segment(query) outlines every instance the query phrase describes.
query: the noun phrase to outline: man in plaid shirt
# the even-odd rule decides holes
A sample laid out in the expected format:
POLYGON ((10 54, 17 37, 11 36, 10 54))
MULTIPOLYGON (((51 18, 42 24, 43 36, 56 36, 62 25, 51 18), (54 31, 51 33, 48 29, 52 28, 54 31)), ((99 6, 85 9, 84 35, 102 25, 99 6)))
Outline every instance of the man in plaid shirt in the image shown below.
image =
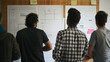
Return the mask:
POLYGON ((73 8, 70 8, 68 12, 67 22, 68 28, 64 30, 58 32, 56 42, 55 47, 53 51, 53 59, 57 62, 83 62, 83 58, 87 51, 88 46, 88 42, 86 37, 84 33, 77 29, 77 27, 76 27, 81 17, 80 18, 80 13, 77 9, 73 8))

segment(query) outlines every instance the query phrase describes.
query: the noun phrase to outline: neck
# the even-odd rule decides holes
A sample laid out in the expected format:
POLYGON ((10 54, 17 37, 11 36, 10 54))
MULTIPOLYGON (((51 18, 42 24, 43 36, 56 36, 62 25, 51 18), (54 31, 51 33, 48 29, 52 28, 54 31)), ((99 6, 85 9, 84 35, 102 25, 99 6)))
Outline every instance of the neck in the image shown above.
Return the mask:
POLYGON ((106 28, 105 25, 103 26, 98 26, 98 28, 106 28))
POLYGON ((35 29, 37 27, 37 23, 35 23, 34 26, 35 29))
POLYGON ((68 27, 75 28, 77 26, 73 25, 73 26, 68 25, 68 27))
POLYGON ((34 26, 35 29, 37 26, 34 26))

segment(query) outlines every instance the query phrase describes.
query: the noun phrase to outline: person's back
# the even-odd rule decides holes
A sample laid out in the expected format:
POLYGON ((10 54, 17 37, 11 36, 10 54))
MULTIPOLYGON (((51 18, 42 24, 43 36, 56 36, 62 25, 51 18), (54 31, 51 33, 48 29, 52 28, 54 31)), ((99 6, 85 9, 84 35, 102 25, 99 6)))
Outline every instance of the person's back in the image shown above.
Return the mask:
POLYGON ((98 28, 98 29, 93 32, 90 39, 88 53, 87 57, 95 59, 94 60, 94 62, 110 62, 110 30, 108 30, 105 26, 106 21, 107 23, 107 15, 108 17, 107 13, 104 12, 104 11, 100 11, 96 14, 95 19, 96 17, 96 24, 98 28))
POLYGON ((17 51, 18 47, 18 46, 15 46, 18 44, 14 41, 16 41, 13 35, 9 33, 8 34, 5 30, 5 32, 0 32, 0 62, 13 62, 11 61, 19 59, 20 55, 20 52, 17 51), (15 48, 17 49, 13 49, 13 46, 14 48, 17 47, 15 48), (13 51, 16 50, 15 52, 13 51))
MULTIPOLYGON (((16 40, 13 35, 7 32, 6 31, 0 24, 0 61, 1 62, 13 62, 11 61, 16 60, 20 58, 20 53, 16 40)), ((0 14, 0 22, 1 24, 1 12, 0 14)))
MULTIPOLYGON (((110 30, 109 30, 105 28, 99 28, 99 29, 93 32, 93 34, 97 35, 95 36, 97 39, 95 44, 96 44, 94 47, 93 55, 95 55, 93 57, 95 62, 109 62, 110 61, 109 57, 110 59, 110 30)), ((91 44, 91 43, 90 42, 90 44, 91 44)))
POLYGON ((61 36, 63 41, 61 41, 61 46, 62 44, 61 51, 61 55, 59 59, 60 59, 60 62, 78 62, 83 61, 83 58, 86 53, 85 50, 86 52, 85 48, 86 50, 85 46, 87 46, 87 41, 86 43, 87 40, 85 34, 76 28, 68 28, 64 30, 59 32, 60 37, 61 36))
POLYGON ((67 25, 68 23, 68 28, 64 30, 58 32, 56 42, 55 47, 53 51, 53 59, 57 62, 83 62, 83 58, 86 53, 88 45, 88 42, 86 37, 84 33, 77 29, 77 27, 76 27, 80 19, 80 13, 77 9, 71 8, 70 10, 69 8, 68 14, 67 25))
POLYGON ((36 28, 36 26, 38 19, 37 15, 33 13, 29 13, 31 14, 27 15, 26 22, 27 26, 26 24, 27 28, 25 28, 17 32, 17 36, 16 36, 18 44, 19 44, 21 53, 21 61, 24 62, 45 62, 44 59, 43 51, 47 51, 51 49, 51 44, 47 45, 49 42, 50 44, 50 42, 46 35, 44 31, 36 28), (43 47, 43 43, 46 43, 46 46, 49 46, 47 47, 43 47), (29 24, 27 23, 30 22, 29 24))
MULTIPOLYGON (((44 62, 43 52, 42 47, 44 45, 41 45, 45 42, 43 42, 43 38, 44 32, 41 30, 34 28, 26 28, 24 29, 19 31, 17 36, 17 40, 21 40, 18 42, 20 44, 21 54, 21 58, 22 62, 44 62), (22 38, 19 38, 20 37, 22 38)), ((48 40, 49 39, 45 40, 48 41, 48 40)))

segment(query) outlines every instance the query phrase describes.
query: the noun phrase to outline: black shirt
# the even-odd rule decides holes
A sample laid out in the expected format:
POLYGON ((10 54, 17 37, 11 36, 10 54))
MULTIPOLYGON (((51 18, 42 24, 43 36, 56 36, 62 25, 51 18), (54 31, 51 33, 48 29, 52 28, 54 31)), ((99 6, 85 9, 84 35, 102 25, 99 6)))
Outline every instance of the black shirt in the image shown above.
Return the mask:
POLYGON ((17 37, 16 35, 17 42, 18 42, 20 46, 21 56, 21 61, 24 62, 46 62, 44 61, 43 50, 43 43, 47 42, 48 40, 48 39, 44 31, 36 28, 25 28, 17 32, 17 37))

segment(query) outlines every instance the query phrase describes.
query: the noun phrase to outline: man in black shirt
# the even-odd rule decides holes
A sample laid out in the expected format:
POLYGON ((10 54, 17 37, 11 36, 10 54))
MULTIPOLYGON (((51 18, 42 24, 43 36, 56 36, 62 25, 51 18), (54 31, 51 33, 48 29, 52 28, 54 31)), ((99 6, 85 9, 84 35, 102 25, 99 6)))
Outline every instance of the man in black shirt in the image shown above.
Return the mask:
POLYGON ((38 18, 37 14, 31 13, 27 15, 26 17, 25 26, 26 24, 27 28, 25 28, 17 32, 17 34, 16 38, 18 43, 20 47, 21 55, 21 61, 24 62, 46 62, 44 60, 43 51, 48 51, 52 49, 52 46, 44 31, 36 28, 37 26, 38 18), (43 42, 45 45, 46 46, 43 46, 43 42))

